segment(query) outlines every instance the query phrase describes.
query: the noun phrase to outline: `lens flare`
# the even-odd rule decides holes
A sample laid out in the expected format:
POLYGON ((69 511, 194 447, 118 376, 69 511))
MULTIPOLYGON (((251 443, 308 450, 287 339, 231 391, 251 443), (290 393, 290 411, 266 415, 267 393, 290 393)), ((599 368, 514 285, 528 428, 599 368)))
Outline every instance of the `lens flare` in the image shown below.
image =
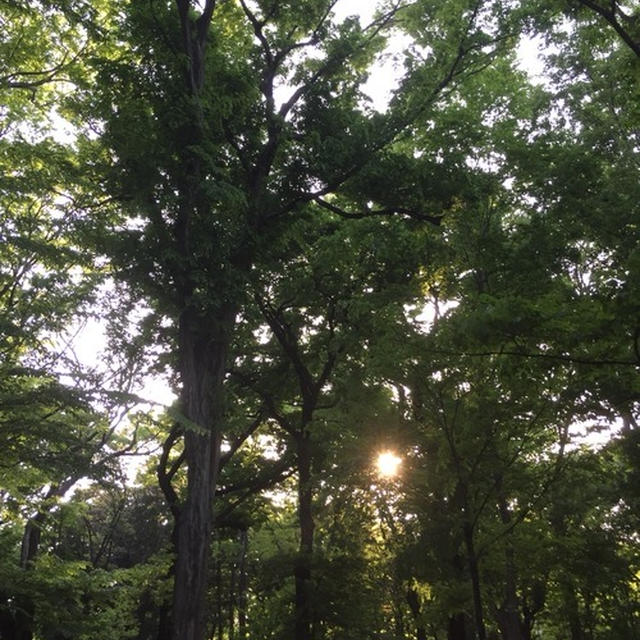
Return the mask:
POLYGON ((376 463, 378 474, 382 477, 390 478, 396 476, 399 471, 399 467, 402 461, 400 457, 396 456, 392 451, 386 451, 380 453, 377 458, 376 463))

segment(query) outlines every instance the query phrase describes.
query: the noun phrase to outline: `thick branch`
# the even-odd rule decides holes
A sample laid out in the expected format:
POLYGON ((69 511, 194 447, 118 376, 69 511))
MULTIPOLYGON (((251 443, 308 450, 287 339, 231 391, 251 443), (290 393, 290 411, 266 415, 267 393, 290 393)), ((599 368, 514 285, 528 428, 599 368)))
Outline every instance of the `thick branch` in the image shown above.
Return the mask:
POLYGON ((405 215, 417 220, 425 221, 437 226, 441 225, 442 216, 433 216, 415 210, 402 207, 391 207, 376 209, 372 209, 367 207, 362 211, 348 211, 320 197, 314 197, 315 202, 324 208, 344 218, 359 219, 380 216, 384 216, 405 215))
POLYGON ((245 0, 240 0, 240 4, 253 29, 255 35, 262 47, 268 66, 272 68, 274 59, 267 39, 263 32, 263 28, 265 21, 260 21, 256 16, 249 8, 245 0))
POLYGON ((235 377, 257 394, 262 400, 264 405, 264 409, 270 417, 274 419, 283 430, 290 435, 294 435, 296 431, 286 418, 280 413, 276 407, 273 397, 260 388, 254 380, 245 374, 235 369, 231 369, 230 374, 235 377))
MULTIPOLYGON (((283 458, 274 465, 269 471, 258 478, 252 480, 248 488, 220 511, 216 513, 216 527, 231 526, 230 517, 235 509, 237 508, 248 499, 261 491, 267 490, 281 482, 294 473, 295 469, 288 459, 283 458)), ((227 489, 220 489, 216 492, 216 496, 242 490, 239 484, 227 489)), ((248 486, 244 482, 242 486, 248 486)))
POLYGON ((303 403, 306 404, 311 403, 314 396, 314 386, 313 377, 304 363, 300 354, 297 340, 290 327, 283 320, 281 314, 268 303, 256 295, 256 301, 267 322, 294 368, 298 377, 303 403))
POLYGON ((68 78, 59 77, 60 72, 71 65, 86 53, 87 44, 83 44, 79 49, 69 60, 69 51, 65 52, 61 61, 56 65, 48 69, 32 71, 20 70, 15 71, 0 78, 0 87, 4 84, 7 88, 14 89, 35 89, 45 84, 52 82, 71 82, 68 78), (30 80, 27 78, 35 78, 30 80))
POLYGON ((182 430, 178 424, 174 424, 169 435, 163 444, 162 453, 158 464, 157 471, 158 482, 173 516, 177 519, 180 511, 179 506, 179 500, 172 484, 172 480, 184 460, 184 451, 178 458, 172 462, 171 466, 167 470, 170 452, 182 433, 182 430))
POLYGON ((217 0, 207 0, 200 16, 193 22, 190 16, 191 6, 191 0, 176 0, 182 32, 184 51, 189 61, 188 79, 191 93, 195 96, 199 95, 204 85, 204 61, 207 37, 215 6, 217 0))
POLYGON ((346 51, 342 54, 334 57, 328 57, 325 61, 290 97, 287 101, 283 103, 277 114, 284 120, 291 110, 303 96, 311 90, 321 78, 325 77, 325 75, 337 65, 344 63, 353 55, 360 51, 376 37, 384 27, 390 23, 400 7, 396 7, 373 22, 364 29, 365 32, 370 31, 363 43, 352 51, 346 51))
POLYGON ((619 11, 623 18, 630 20, 632 19, 617 8, 617 3, 611 2, 611 8, 607 9, 594 0, 578 0, 580 4, 588 8, 602 17, 610 25, 629 48, 633 51, 636 56, 640 58, 640 41, 636 41, 625 27, 619 22, 615 10, 619 11))
POLYGON ((424 100, 414 110, 393 122, 384 131, 382 135, 373 143, 369 145, 366 153, 359 154, 358 161, 328 182, 325 186, 315 191, 300 192, 271 217, 278 217, 292 210, 298 205, 313 201, 317 201, 323 196, 333 193, 361 170, 373 158, 375 153, 383 149, 399 136, 403 132, 421 115, 425 112, 447 86, 462 72, 459 68, 464 56, 473 48, 465 49, 461 43, 454 60, 443 77, 424 100))
POLYGON ((253 495, 276 484, 286 477, 291 474, 294 466, 289 458, 285 456, 274 463, 272 467, 266 469, 261 474, 227 486, 221 486, 216 489, 216 496, 222 496, 247 490, 247 494, 242 496, 241 500, 244 500, 251 495, 253 495))
POLYGON ((235 453, 242 445, 258 428, 263 422, 265 418, 265 410, 263 406, 258 413, 255 419, 245 428, 243 432, 236 436, 233 440, 228 450, 223 453, 220 458, 219 467, 221 469, 227 464, 235 453))

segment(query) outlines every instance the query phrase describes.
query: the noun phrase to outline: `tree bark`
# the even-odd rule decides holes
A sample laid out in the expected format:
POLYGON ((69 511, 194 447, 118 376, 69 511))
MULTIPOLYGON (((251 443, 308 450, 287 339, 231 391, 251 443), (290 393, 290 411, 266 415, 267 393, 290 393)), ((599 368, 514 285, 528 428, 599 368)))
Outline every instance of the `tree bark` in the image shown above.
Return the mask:
POLYGON ((427 640, 427 634, 426 629, 421 620, 421 605, 418 593, 415 589, 409 587, 406 594, 407 604, 408 604, 416 623, 416 640, 427 640))
MULTIPOLYGON (((517 590, 517 574, 513 544, 511 540, 511 531, 506 535, 505 552, 505 578, 503 602, 496 612, 496 618, 503 640, 525 640, 520 612, 520 605, 517 590)), ((502 478, 497 478, 496 485, 499 496, 499 510, 502 523, 508 528, 512 523, 511 513, 502 489, 502 478)))
POLYGON ((570 632, 570 640, 586 640, 587 637, 582 623, 578 601, 575 594, 575 587, 567 577, 562 577, 560 584, 560 588, 565 609, 564 609, 570 632))
POLYGON ((247 636, 247 594, 248 586, 247 563, 248 539, 248 531, 245 529, 240 532, 239 538, 241 546, 241 550, 239 560, 239 569, 238 592, 237 604, 238 614, 238 636, 239 640, 246 640, 247 636))
POLYGON ((175 577, 172 614, 173 622, 172 639, 177 640, 204 640, 206 629, 204 613, 207 587, 212 523, 212 508, 220 457, 220 420, 222 416, 222 389, 231 330, 235 314, 232 308, 227 309, 216 317, 204 318, 192 307, 187 307, 180 320, 180 369, 182 386, 181 403, 185 419, 184 449, 187 466, 187 497, 179 512, 177 525, 175 577))
MULTIPOLYGON (((33 634, 33 619, 35 612, 35 605, 32 598, 26 594, 20 594, 15 601, 15 612, 12 619, 12 629, 7 637, 11 640, 32 640, 33 634)), ((44 511, 40 511, 33 517, 28 520, 24 530, 21 546, 20 566, 22 570, 29 571, 37 554, 41 538, 41 530, 46 516, 44 511)))
MULTIPOLYGON (((236 310, 226 303, 196 302, 196 282, 202 266, 192 244, 192 228, 194 217, 211 215, 202 194, 202 158, 191 150, 200 144, 203 134, 203 118, 199 97, 205 85, 205 54, 215 0, 206 0, 200 4, 200 15, 194 20, 191 15, 193 8, 191 0, 175 0, 182 32, 183 52, 187 58, 185 91, 193 99, 194 111, 191 124, 186 127, 182 152, 185 170, 180 185, 181 204, 175 222, 173 231, 180 260, 175 269, 176 292, 182 306, 178 329, 178 349, 181 386, 181 407, 184 417, 184 455, 187 466, 187 484, 186 499, 177 512, 175 550, 175 574, 171 618, 171 639, 176 640, 204 640, 206 631, 205 610, 212 524, 212 508, 220 457, 223 378, 236 310)), ((219 295, 224 299, 226 294, 222 290, 219 295)))
POLYGON ((463 531, 468 564, 472 588, 474 608, 474 618, 478 640, 486 640, 486 631, 484 623, 484 618, 480 582, 479 566, 473 538, 473 528, 469 522, 463 523, 463 531))
MULTIPOLYGON (((570 635, 570 640, 586 640, 586 637, 581 617, 580 607, 576 594, 576 586, 569 573, 562 572, 559 577, 558 582, 561 600, 563 604, 563 612, 569 627, 570 635)), ((566 517, 560 504, 552 503, 553 507, 551 513, 550 520, 554 534, 559 540, 567 535, 567 528, 566 517)))
POLYGON ((447 640, 467 640, 465 614, 461 612, 449 617, 447 636, 447 640))
MULTIPOLYGON (((42 535, 42 529, 49 514, 48 505, 53 500, 62 496, 75 483, 75 478, 67 478, 59 483, 51 485, 48 490, 43 504, 40 510, 26 522, 21 543, 20 568, 24 571, 30 571, 33 567, 33 563, 38 553, 42 535)), ((10 640, 33 640, 33 619, 35 612, 35 604, 31 596, 25 593, 19 595, 15 598, 14 607, 15 611, 13 616, 7 616, 3 625, 7 627, 0 638, 10 640)))
MULTIPOLYGON (((462 519, 462 532, 467 564, 472 588, 473 606, 474 615, 473 616, 477 640, 486 640, 487 636, 485 627, 482 597, 480 583, 480 573, 477 553, 475 549, 473 517, 471 511, 468 494, 468 487, 465 481, 459 477, 454 494, 454 502, 461 511, 462 519)), ((458 455, 454 453, 454 458, 458 455)))
POLYGON ((312 510, 312 503, 313 493, 311 483, 311 444, 309 435, 305 430, 296 435, 298 475, 298 510, 300 533, 299 551, 295 568, 295 617, 294 640, 311 640, 313 619, 312 610, 311 577, 311 565, 313 549, 313 542, 314 524, 312 510))
POLYGON ((519 606, 516 588, 514 555, 513 548, 509 546, 505 551, 506 567, 504 598, 501 607, 496 610, 496 618, 503 640, 525 640, 522 623, 520 615, 519 606))

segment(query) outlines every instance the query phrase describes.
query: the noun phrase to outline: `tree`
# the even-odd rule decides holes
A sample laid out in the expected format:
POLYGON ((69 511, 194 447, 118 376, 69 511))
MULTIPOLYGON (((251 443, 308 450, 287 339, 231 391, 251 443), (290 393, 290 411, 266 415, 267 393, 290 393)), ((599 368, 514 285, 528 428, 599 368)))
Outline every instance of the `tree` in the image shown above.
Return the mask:
MULTIPOLYGON (((78 235, 76 199, 82 183, 75 150, 62 141, 60 110, 68 86, 84 77, 82 57, 94 48, 96 32, 91 22, 101 10, 99 2, 90 7, 80 2, 17 4, 3 1, 1 18, 5 31, 1 47, 0 95, 3 103, 0 127, 0 348, 0 444, 4 452, 0 465, 1 525, 6 536, 2 561, 6 567, 0 597, 2 636, 29 640, 36 631, 43 605, 37 594, 48 593, 56 560, 49 553, 45 541, 61 501, 79 479, 117 474, 118 458, 138 447, 119 433, 116 415, 127 410, 127 394, 135 369, 129 360, 120 371, 116 371, 127 355, 115 357, 110 371, 82 364, 75 352, 75 338, 86 321, 95 316, 104 274, 78 235), (112 382, 120 382, 117 397, 108 391, 112 382)), ((77 567, 68 566, 69 574, 77 578, 77 567)))
MULTIPOLYGON (((290 220, 314 201, 332 208, 332 196, 372 165, 453 80, 492 56, 492 41, 483 35, 478 6, 461 3, 454 14, 436 16, 443 30, 436 43, 440 53, 413 66, 396 95, 393 110, 382 116, 364 108, 360 91, 367 68, 384 42, 384 33, 398 23, 405 8, 399 3, 381 11, 368 26, 349 18, 340 25, 333 22, 330 1, 287 6, 205 3, 199 9, 184 0, 175 5, 127 7, 114 36, 130 48, 115 61, 107 58, 94 62, 99 81, 78 107, 86 119, 105 123, 100 142, 107 150, 106 193, 123 205, 124 216, 109 223, 121 241, 110 247, 120 274, 145 293, 151 307, 174 323, 170 349, 179 377, 188 489, 178 515, 175 586, 173 608, 174 638, 203 638, 203 610, 213 498, 218 470, 223 423, 223 385, 228 353, 252 271, 279 258, 269 250, 290 220), (278 92, 291 85, 283 100, 278 92), (141 222, 133 228, 131 216, 141 222)), ((387 202, 383 213, 420 213, 397 202, 387 202)), ((419 29, 419 16, 412 17, 412 26, 419 29)))
MULTIPOLYGON (((387 620, 398 637, 469 634, 527 640, 536 629, 559 636, 635 634, 634 578, 620 568, 632 558, 637 525, 631 514, 638 386, 637 85, 635 6, 615 3, 392 2, 383 2, 368 25, 354 17, 336 19, 332 0, 144 3, 40 0, 25 7, 2 1, 1 131, 0 226, 0 396, 3 577, 2 612, 3 635, 109 636, 102 626, 114 615, 120 622, 112 634, 202 639, 213 625, 217 634, 376 637, 387 620), (144 370, 167 371, 180 399, 158 423, 165 439, 158 458, 158 478, 173 518, 174 568, 147 558, 142 543, 127 561, 123 542, 146 507, 129 505, 133 491, 93 486, 84 493, 91 506, 61 506, 60 497, 78 477, 118 474, 117 457, 128 445, 111 416, 128 411, 132 379, 144 370), (412 467, 386 509, 363 470, 371 436, 364 424, 384 418, 400 425, 412 467), (111 379, 83 369, 59 338, 93 312, 109 325, 111 379), (546 84, 533 87, 514 68, 513 46, 523 30, 544 34, 557 48, 548 52, 546 84), (625 435, 598 458, 564 451, 577 420, 608 429, 616 419, 625 435), (374 110, 364 90, 377 61, 396 56, 398 81, 384 110, 374 110), (260 494, 279 483, 298 494, 299 549, 293 537, 294 510, 260 494), (581 530, 610 569, 595 576, 582 560, 581 530), (575 472, 573 459, 586 465, 584 501, 561 485, 575 472), (335 597, 359 581, 367 586, 371 604, 335 597), (285 539, 279 552, 263 540, 267 516, 285 539), (607 472, 616 479, 622 503, 596 490, 607 472), (57 588, 68 603, 73 615, 59 617, 52 605, 57 588), (377 499, 377 509, 344 504, 349 494, 377 499), (253 545, 263 545, 274 564, 256 567, 253 545), (172 610, 156 608, 173 580, 172 610), (340 470, 341 452, 348 449, 354 459, 351 472, 340 470), (111 300, 94 311, 99 282, 111 300), (260 630, 249 614, 271 610, 260 630), (136 613, 131 602, 144 592, 147 604, 136 613), (554 547, 566 551, 563 563, 552 561, 554 547), (279 459, 268 458, 265 441, 277 448, 279 459), (566 625, 557 619, 563 606, 570 615, 566 625), (60 127, 74 128, 63 144, 60 127), (425 302, 434 319, 422 321, 425 302)), ((149 431, 149 419, 137 417, 131 427, 149 431)))
MULTIPOLYGON (((606 231, 606 218, 583 215, 604 198, 617 211, 616 228, 627 225, 626 185, 637 161, 624 140, 614 134, 613 122, 597 120, 574 77, 561 95, 572 99, 565 131, 557 132, 541 121, 526 123, 536 102, 556 97, 541 91, 521 92, 520 99, 494 100, 503 91, 511 97, 506 69, 501 67, 501 89, 491 84, 493 70, 462 86, 458 102, 444 105, 443 112, 455 114, 461 136, 452 135, 444 146, 435 133, 415 142, 423 155, 439 152, 442 164, 467 163, 469 188, 461 193, 456 209, 442 219, 444 259, 425 268, 425 287, 430 292, 435 321, 421 347, 412 342, 405 358, 419 375, 417 382, 396 366, 397 382, 410 387, 424 433, 416 436, 417 477, 423 482, 419 509, 413 504, 407 511, 425 519, 415 544, 408 547, 405 555, 413 559, 421 552, 431 554, 433 568, 425 567, 420 577, 431 589, 448 564, 447 588, 453 593, 454 577, 471 580, 471 589, 456 603, 450 600, 450 615, 473 596, 476 636, 485 637, 498 627, 503 638, 529 638, 534 623, 543 619, 553 535, 540 509, 550 489, 567 481, 562 455, 553 452, 554 441, 562 449, 569 439, 570 422, 615 414, 607 403, 628 406, 636 391, 634 332, 625 313, 616 312, 619 299, 609 286, 634 287, 618 268, 629 263, 626 232, 606 231), (533 543, 536 557, 547 559, 538 567, 520 563, 520 556, 528 558, 533 543), (617 198, 609 191, 604 176, 620 176, 617 198), (480 108, 488 127, 464 127, 465 122, 474 122, 480 108), (603 139, 612 153, 605 159, 595 151, 603 139), (441 531, 458 531, 453 540, 441 539, 441 531), (557 159, 562 170, 550 167, 549 158, 557 159), (532 154, 532 149, 545 149, 548 156, 532 154), (610 330, 613 316, 621 332, 610 330), (439 437, 428 430, 439 424, 439 437), (586 124, 582 130, 569 119, 586 124), (538 167, 534 157, 546 158, 538 167), (537 533, 541 546, 531 542, 537 533)), ((464 637, 465 621, 450 617, 449 637, 464 637)), ((589 65, 578 57, 580 67, 582 71, 589 65)), ((568 65, 558 65, 565 75, 568 65)), ((461 611, 471 612, 468 602, 461 611)))
MULTIPOLYGON (((255 307, 245 307, 243 333, 247 341, 259 336, 259 343, 250 348, 243 340, 235 350, 239 355, 231 371, 244 395, 255 395, 264 412, 285 436, 294 459, 298 485, 298 518, 300 533, 300 547, 295 572, 297 637, 308 636, 319 621, 315 620, 312 569, 314 555, 315 501, 319 478, 329 471, 326 467, 331 451, 356 425, 339 424, 335 416, 340 406, 363 382, 358 376, 368 377, 363 361, 371 343, 382 341, 384 332, 393 333, 395 326, 404 319, 403 303, 420 293, 416 279, 422 247, 404 221, 371 219, 367 221, 342 222, 336 214, 316 211, 295 221, 281 240, 286 247, 281 254, 294 256, 286 265, 286 274, 281 272, 282 262, 273 269, 264 268, 253 284, 255 307), (376 238, 382 227, 385 232, 386 243, 381 247, 376 238), (403 260, 391 259, 401 253, 403 260)), ((367 414, 363 406, 362 419, 367 414)))
POLYGON ((632 3, 623 3, 615 1, 608 3, 600 2, 596 0, 579 0, 579 4, 594 13, 611 27, 616 34, 637 57, 640 57, 640 33, 638 33, 637 22, 638 19, 637 10, 632 3))

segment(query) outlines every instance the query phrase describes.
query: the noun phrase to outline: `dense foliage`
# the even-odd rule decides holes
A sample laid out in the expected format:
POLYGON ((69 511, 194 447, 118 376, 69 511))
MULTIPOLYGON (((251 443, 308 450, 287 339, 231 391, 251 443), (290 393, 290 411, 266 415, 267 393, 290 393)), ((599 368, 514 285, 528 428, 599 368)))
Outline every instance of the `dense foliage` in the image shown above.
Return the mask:
POLYGON ((346 0, 148 0, 37 0, 0 2, 0 640, 248 640, 533 640, 640 639, 640 106, 640 9, 635 1, 398 0, 351 8, 346 0), (375 458, 386 450, 401 457, 398 475, 383 476, 375 458), (526 66, 525 47, 538 47, 536 73, 526 66))

